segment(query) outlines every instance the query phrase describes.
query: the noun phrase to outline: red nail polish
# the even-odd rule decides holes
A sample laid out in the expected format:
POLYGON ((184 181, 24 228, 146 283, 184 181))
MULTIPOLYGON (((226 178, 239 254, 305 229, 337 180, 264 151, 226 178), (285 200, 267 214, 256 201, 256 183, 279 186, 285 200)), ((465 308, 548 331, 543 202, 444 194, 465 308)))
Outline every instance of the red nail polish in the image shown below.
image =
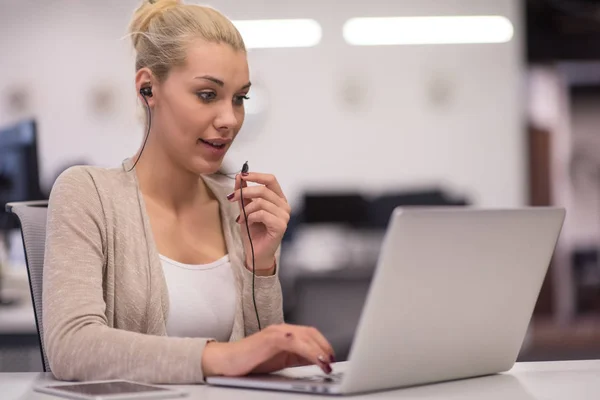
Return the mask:
POLYGON ((331 374, 332 373, 332 369, 330 365, 328 364, 326 364, 324 365, 325 371, 327 374, 331 374))
POLYGON ((234 197, 235 194, 233 193, 229 193, 231 194, 227 195, 227 199, 230 200, 234 197))
POLYGON ((330 361, 333 363, 337 362, 336 361, 334 356, 332 355, 330 355, 330 361))
POLYGON ((285 335, 286 338, 292 338, 292 336, 293 336, 291 332, 287 332, 285 335))
POLYGON ((244 177, 248 176, 250 174, 246 172, 242 172, 241 175, 244 177))

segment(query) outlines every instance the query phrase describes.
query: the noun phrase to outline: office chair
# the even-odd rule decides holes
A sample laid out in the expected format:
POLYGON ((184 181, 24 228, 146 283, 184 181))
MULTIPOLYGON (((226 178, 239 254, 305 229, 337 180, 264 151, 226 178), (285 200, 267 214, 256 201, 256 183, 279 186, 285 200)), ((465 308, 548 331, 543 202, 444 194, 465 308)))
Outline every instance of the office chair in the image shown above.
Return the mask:
POLYGON ((48 202, 43 200, 39 201, 19 202, 7 203, 6 207, 6 211, 16 215, 20 223, 24 247, 29 281, 39 341, 44 372, 51 372, 50 366, 47 359, 43 343, 42 306, 42 296, 43 270, 45 250, 47 210, 48 202))

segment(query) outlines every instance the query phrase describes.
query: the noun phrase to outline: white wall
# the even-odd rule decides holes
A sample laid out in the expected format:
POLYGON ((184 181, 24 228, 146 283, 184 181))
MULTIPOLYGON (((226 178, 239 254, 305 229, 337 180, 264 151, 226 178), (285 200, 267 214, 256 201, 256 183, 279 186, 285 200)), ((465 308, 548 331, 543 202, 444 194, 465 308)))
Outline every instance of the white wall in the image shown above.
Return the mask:
MULTIPOLYGON (((305 49, 254 50, 250 54, 252 81, 267 92, 270 108, 263 119, 249 119, 229 157, 234 166, 248 159, 252 169, 276 173, 292 200, 306 187, 380 189, 441 183, 472 198, 480 206, 516 206, 526 202, 522 74, 522 27, 519 0, 423 0, 343 2, 328 0, 289 1, 225 0, 210 3, 234 19, 311 17, 323 24, 324 37, 320 47, 305 49), (515 38, 508 44, 355 48, 344 44, 341 31, 344 20, 357 16, 415 15, 458 15, 463 14, 498 14, 507 16, 515 26, 515 38), (357 93, 357 104, 347 104, 342 93, 357 93), (446 102, 433 101, 439 91, 447 94, 446 102)), ((41 162, 44 180, 49 181, 58 167, 68 159, 83 156, 96 165, 115 165, 135 151, 141 139, 133 86, 133 57, 127 40, 120 41, 137 0, 80 1, 0 0, 0 125, 20 117, 8 114, 2 96, 14 85, 25 85, 32 93, 31 113, 40 119, 41 162), (94 113, 90 100, 94 87, 103 85, 113 89, 116 99, 113 111, 105 115, 94 113)))

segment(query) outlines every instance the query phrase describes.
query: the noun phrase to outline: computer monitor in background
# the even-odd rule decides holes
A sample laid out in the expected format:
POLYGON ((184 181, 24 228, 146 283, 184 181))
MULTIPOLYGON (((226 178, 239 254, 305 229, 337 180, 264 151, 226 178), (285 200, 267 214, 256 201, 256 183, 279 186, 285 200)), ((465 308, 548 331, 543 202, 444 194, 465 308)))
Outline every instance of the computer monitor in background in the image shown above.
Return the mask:
MULTIPOLYGON (((45 199, 40 187, 38 167, 37 140, 37 129, 35 120, 24 120, 9 127, 0 127, 0 245, 7 250, 9 232, 19 227, 17 217, 5 211, 6 203, 19 201, 40 200, 45 199)), ((11 302, 2 298, 2 293, 0 292, 0 305, 11 302)), ((2 289, 2 265, 0 265, 0 290, 2 289)), ((0 259, 0 263, 6 260, 0 259)))
POLYGON ((342 224, 354 228, 360 228, 367 222, 369 202, 362 195, 352 192, 321 192, 311 191, 304 194, 302 211, 303 215, 302 222, 309 224, 317 224, 321 223, 330 224, 342 224))
POLYGON ((5 203, 19 201, 40 200, 44 197, 40 188, 38 165, 37 142, 37 130, 35 120, 25 120, 8 127, 0 128, 0 230, 18 229, 18 222, 12 214, 8 214, 5 209, 5 203))

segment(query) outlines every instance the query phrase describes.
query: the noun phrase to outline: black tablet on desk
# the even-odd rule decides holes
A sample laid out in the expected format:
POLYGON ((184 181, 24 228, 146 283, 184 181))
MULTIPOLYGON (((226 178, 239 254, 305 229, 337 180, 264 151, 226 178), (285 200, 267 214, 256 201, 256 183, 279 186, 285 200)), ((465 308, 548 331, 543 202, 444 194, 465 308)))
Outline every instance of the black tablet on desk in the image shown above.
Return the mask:
POLYGON ((108 380, 104 381, 98 381, 56 384, 35 387, 35 391, 76 400, 135 400, 158 399, 167 399, 187 396, 186 392, 176 389, 166 388, 158 386, 138 383, 125 380, 108 380))

